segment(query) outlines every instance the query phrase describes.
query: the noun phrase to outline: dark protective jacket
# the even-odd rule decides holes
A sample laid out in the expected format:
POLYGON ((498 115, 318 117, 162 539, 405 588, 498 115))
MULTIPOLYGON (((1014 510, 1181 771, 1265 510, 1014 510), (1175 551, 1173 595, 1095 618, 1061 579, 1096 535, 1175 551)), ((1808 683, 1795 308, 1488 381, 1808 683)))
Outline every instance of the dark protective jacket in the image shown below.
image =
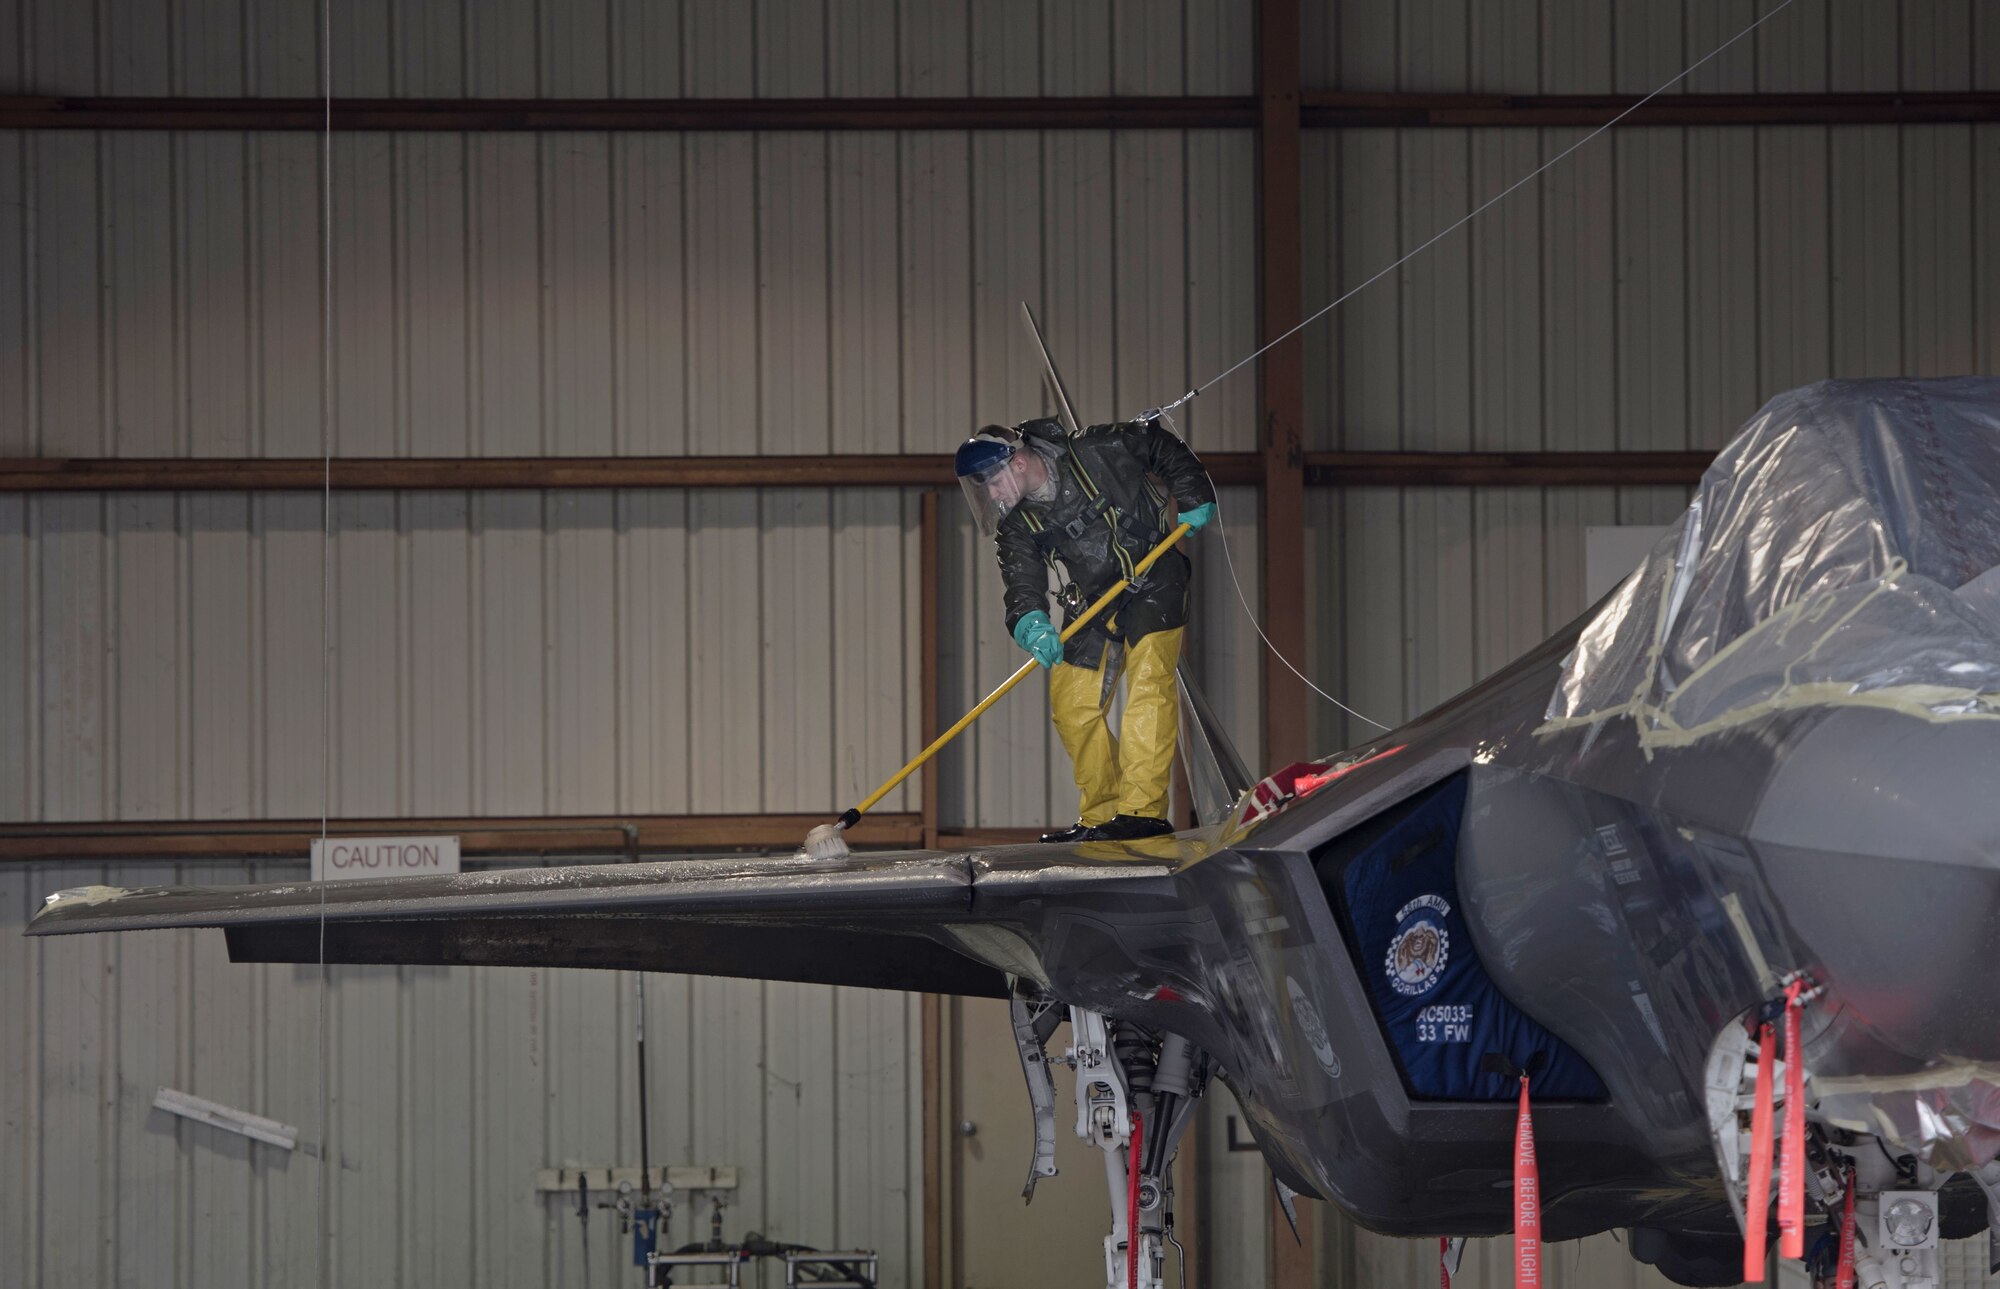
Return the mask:
MULTIPOLYGON (((1024 614, 1049 607, 1046 569, 1055 568, 1081 593, 1080 603, 1063 604, 1059 627, 1125 576, 1171 529, 1169 498, 1183 511, 1215 501, 1215 490, 1197 456, 1173 433, 1155 420, 1092 426, 1079 435, 1067 435, 1056 421, 1042 420, 1021 425, 1022 435, 1055 448, 1058 492, 1047 504, 1025 499, 1001 521, 995 538, 1005 589, 1006 623, 1010 632, 1024 614)), ((1191 564, 1178 546, 1163 555, 1136 586, 1065 645, 1065 661, 1095 667, 1106 639, 1125 641, 1186 624, 1191 564)))

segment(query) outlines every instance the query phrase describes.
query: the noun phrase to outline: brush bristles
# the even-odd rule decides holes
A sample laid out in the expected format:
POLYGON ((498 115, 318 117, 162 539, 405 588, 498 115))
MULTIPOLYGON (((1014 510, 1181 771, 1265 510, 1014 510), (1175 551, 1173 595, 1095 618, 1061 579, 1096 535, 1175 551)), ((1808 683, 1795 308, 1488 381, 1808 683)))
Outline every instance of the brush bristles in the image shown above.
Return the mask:
POLYGON ((827 860, 847 857, 850 852, 841 835, 841 830, 837 822, 817 826, 808 833, 800 852, 811 860, 827 860))

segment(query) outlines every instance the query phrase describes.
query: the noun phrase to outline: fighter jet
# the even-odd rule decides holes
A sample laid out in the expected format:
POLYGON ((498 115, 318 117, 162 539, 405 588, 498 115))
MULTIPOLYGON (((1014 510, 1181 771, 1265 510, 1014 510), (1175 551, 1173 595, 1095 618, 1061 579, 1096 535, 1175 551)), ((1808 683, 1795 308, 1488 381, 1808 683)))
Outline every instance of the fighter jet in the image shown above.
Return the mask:
POLYGON ((1381 739, 1249 783, 1211 728, 1204 765, 1226 789, 1206 826, 1147 842, 860 854, 830 863, 782 854, 333 884, 58 892, 29 934, 217 926, 238 961, 351 963, 572 966, 699 973, 1010 998, 1037 1143, 1027 1189, 1054 1171, 1054 1066, 1075 1077, 1076 1131, 1103 1147, 1114 1207, 1104 1283, 1161 1285, 1171 1228, 1168 1162, 1209 1080, 1223 1080, 1240 1101, 1281 1193, 1327 1199, 1369 1229, 1404 1236, 1487 1236, 1513 1231, 1518 1093, 1528 1079, 1546 1240, 1624 1228, 1631 1251, 1683 1285, 1734 1283, 1764 1226, 1773 1131, 1798 1143, 1779 1197, 1821 1228, 1805 1252, 1830 1277, 1851 1183, 1860 1283, 1912 1289, 1939 1275, 1938 1239, 1988 1230, 2000 1189, 2000 790, 2000 380, 1823 382, 1773 399, 1714 460, 1687 511, 1634 574, 1579 620, 1497 674, 1381 739), (1759 1047, 1764 1024, 1782 1018, 1799 1032, 1784 1051, 1759 1047), (1046 1050, 1063 1017, 1073 1022, 1067 1051, 1046 1050))

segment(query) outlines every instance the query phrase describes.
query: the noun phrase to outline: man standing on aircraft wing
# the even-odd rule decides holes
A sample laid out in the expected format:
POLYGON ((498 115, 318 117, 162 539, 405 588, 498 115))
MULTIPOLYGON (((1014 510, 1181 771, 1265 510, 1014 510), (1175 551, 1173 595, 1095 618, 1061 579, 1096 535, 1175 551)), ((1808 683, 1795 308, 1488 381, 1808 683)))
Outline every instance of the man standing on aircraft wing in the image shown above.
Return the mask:
POLYGON ((1191 563, 1178 548, 1168 550, 1116 603, 1065 644, 1049 615, 1048 568, 1065 575, 1066 583, 1057 598, 1066 622, 1123 578, 1177 525, 1173 513, 1197 530, 1215 514, 1215 490, 1201 462, 1182 440, 1156 420, 1093 426, 1072 437, 1055 420, 1043 418, 1012 428, 986 426, 957 449, 955 469, 980 530, 996 542, 1008 626, 1015 642, 1049 669, 1053 722, 1071 759, 1081 799, 1077 824, 1042 836, 1045 842, 1139 839, 1172 831, 1167 817, 1170 773, 1178 727, 1176 669, 1188 616, 1191 563), (1121 672, 1128 683, 1122 729, 1114 736, 1105 718, 1121 672))

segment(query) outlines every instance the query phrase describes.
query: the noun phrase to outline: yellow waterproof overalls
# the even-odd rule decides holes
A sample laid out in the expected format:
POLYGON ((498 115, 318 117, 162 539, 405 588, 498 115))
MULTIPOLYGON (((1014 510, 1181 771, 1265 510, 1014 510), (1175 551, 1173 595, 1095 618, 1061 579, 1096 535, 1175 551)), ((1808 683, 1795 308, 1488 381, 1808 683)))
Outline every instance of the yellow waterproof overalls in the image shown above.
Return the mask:
MULTIPOLYGON (((1081 632, 1049 674, 1052 721, 1072 761, 1079 794, 1078 820, 1085 825, 1103 824, 1117 814, 1166 819, 1179 713, 1176 671, 1185 632, 1188 586, 1186 557, 1170 551, 1173 561, 1139 590, 1125 597, 1105 620, 1103 638, 1085 640, 1081 632), (1119 731, 1114 734, 1107 716, 1121 676, 1126 683, 1126 702, 1119 731)), ((1102 523, 1090 525, 1095 534, 1109 533, 1110 541, 1093 542, 1089 555, 1110 557, 1115 575, 1130 577, 1138 556, 1119 539, 1121 513, 1100 490, 1088 469, 1073 450, 1065 456, 1065 492, 1073 487, 1102 523)), ((1142 481, 1144 499, 1159 510, 1157 526, 1166 526, 1166 499, 1150 481, 1142 481)), ((1021 516, 1031 534, 1049 533, 1049 519, 1024 505, 1021 516)), ((1062 549, 1054 542, 1047 542, 1044 553, 1062 549)))

